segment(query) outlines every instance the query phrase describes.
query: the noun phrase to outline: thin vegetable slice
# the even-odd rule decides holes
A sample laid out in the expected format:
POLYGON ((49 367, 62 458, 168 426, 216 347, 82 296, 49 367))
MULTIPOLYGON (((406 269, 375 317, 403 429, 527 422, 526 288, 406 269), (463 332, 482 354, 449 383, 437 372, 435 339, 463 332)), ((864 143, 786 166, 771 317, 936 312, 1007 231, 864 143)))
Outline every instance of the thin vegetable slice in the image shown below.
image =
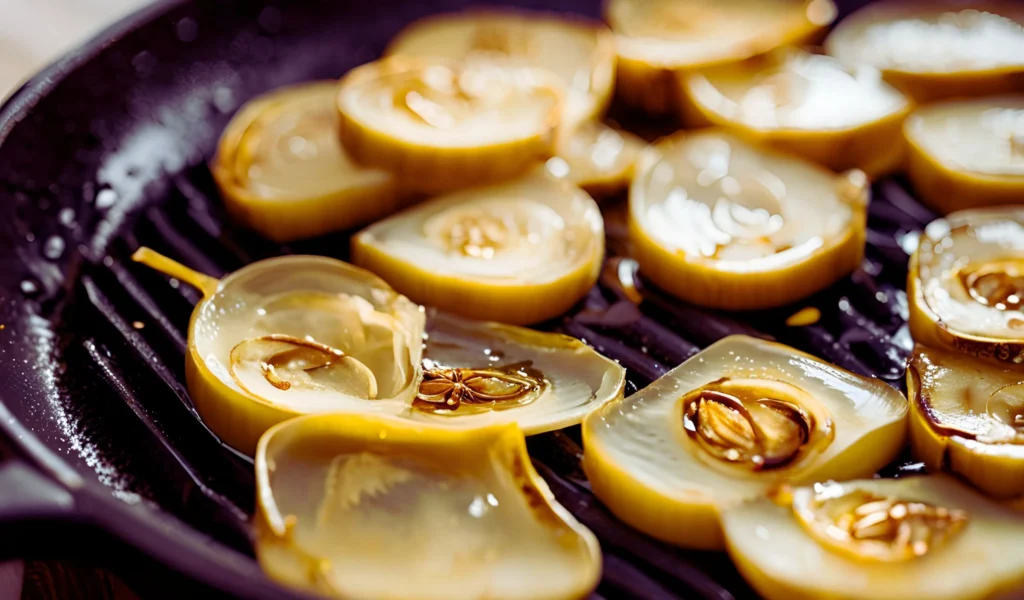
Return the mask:
POLYGON ((883 81, 877 69, 863 66, 847 69, 833 58, 809 53, 795 48, 783 48, 742 62, 699 71, 682 78, 683 91, 698 114, 683 117, 696 124, 708 122, 725 127, 751 140, 802 156, 836 171, 858 168, 873 177, 897 170, 903 159, 902 122, 913 106, 902 94, 883 81))
POLYGON ((970 355, 1016 365, 1024 363, 1024 312, 1021 307, 1024 296, 1024 263, 1020 257, 1024 251, 1024 208, 1006 207, 955 212, 928 225, 910 262, 907 290, 910 307, 909 324, 914 340, 927 346, 952 349, 970 355))
POLYGON ((599 200, 619 193, 627 188, 635 172, 635 164, 646 145, 640 138, 628 132, 611 128, 598 122, 588 122, 579 127, 559 143, 558 154, 547 161, 546 166, 549 173, 556 177, 565 179, 580 187, 599 200))
POLYGON ((262 568, 274 579, 311 592, 341 598, 403 598, 412 600, 505 599, 572 599, 585 597, 598 583, 602 559, 596 538, 560 505, 531 465, 522 434, 512 425, 460 430, 376 416, 354 415, 317 415, 297 418, 272 428, 260 441, 255 461, 257 482, 256 554, 262 568))
POLYGON ((990 95, 1024 90, 1024 10, 1017 2, 985 1, 956 2, 941 0, 929 2, 876 2, 842 20, 824 42, 827 52, 848 66, 869 65, 881 70, 888 81, 920 103, 955 97, 990 95))
POLYGON ((1024 579, 1024 556, 1010 550, 1024 532, 1019 514, 986 498, 948 476, 932 475, 902 478, 820 483, 794 490, 775 499, 760 498, 727 510, 722 516, 729 552, 744 578, 767 600, 806 600, 825 598, 848 600, 908 600, 920 598, 963 600, 1016 596, 1024 579))
POLYGON ((1018 204, 1024 196, 1024 96, 1006 96, 970 101, 951 101, 923 107, 915 111, 903 125, 909 148, 908 171, 914 189, 926 203, 943 213, 964 209, 998 205, 1018 204))
POLYGON ((839 176, 798 158, 753 146, 730 134, 712 131, 676 135, 661 141, 644 154, 630 190, 629 226, 634 255, 644 276, 677 297, 699 305, 735 310, 775 307, 799 300, 832 284, 858 266, 864 250, 868 191, 866 176, 857 170, 839 176))
POLYGON ((615 51, 611 32, 602 24, 551 13, 490 9, 438 15, 419 20, 403 29, 390 43, 385 54, 420 58, 437 59, 457 64, 469 59, 480 59, 534 66, 546 69, 558 76, 565 94, 563 125, 570 130, 590 119, 601 118, 610 101, 614 85, 615 51))
POLYGON ((1024 373, 959 354, 917 345, 907 371, 908 394, 911 400, 911 441, 915 456, 934 471, 947 469, 970 482, 987 494, 998 499, 1012 499, 1024 495, 1024 373))
POLYGON ((907 401, 900 393, 878 380, 863 378, 782 345, 743 336, 730 336, 701 352, 636 394, 609 404, 586 418, 583 425, 584 465, 595 494, 623 521, 663 541, 692 548, 719 549, 724 545, 720 516, 739 502, 762 496, 786 483, 864 477, 890 462, 901 450, 905 437, 907 401))
POLYGON ((554 154, 557 129, 561 118, 562 104, 561 84, 553 74, 545 70, 486 59, 467 60, 458 65, 395 57, 360 66, 343 77, 338 98, 342 143, 348 153, 360 163, 390 170, 411 191, 432 193, 502 180, 521 174, 554 154))
POLYGON ((133 258, 199 289, 204 295, 190 319, 186 357, 186 381, 193 403, 206 425, 232 447, 251 456, 262 433, 275 424, 301 414, 348 411, 399 414, 407 412, 418 388, 425 316, 422 308, 398 294, 373 274, 336 260, 309 256, 289 256, 256 262, 219 280, 194 272, 144 247, 133 258))
POLYGON ((563 314, 587 293, 598 277, 604 250, 603 225, 598 207, 586 193, 566 182, 557 180, 540 171, 503 184, 465 190, 432 199, 368 227, 352 239, 353 262, 375 272, 413 300, 465 317, 516 324, 536 323, 563 314))
POLYGON ((677 108, 677 73, 748 58, 783 45, 800 43, 814 38, 835 19, 836 9, 831 0, 732 0, 710 3, 693 0, 608 0, 605 9, 606 17, 616 35, 618 55, 617 93, 630 105, 641 108, 651 114, 668 114, 677 108))
POLYGON ((222 135, 211 170, 224 198, 225 205, 232 218, 272 240, 281 243, 361 226, 396 210, 401 202, 395 179, 386 171, 358 166, 348 158, 337 139, 336 82, 314 82, 276 90, 250 101, 231 121, 222 135))

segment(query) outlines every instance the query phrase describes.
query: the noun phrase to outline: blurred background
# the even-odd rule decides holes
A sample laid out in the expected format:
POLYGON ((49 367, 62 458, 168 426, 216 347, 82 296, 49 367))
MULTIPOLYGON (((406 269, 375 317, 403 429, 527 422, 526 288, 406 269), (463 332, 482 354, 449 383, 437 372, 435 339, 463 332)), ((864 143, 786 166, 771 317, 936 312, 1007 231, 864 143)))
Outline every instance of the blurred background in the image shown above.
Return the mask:
POLYGON ((0 22, 0 97, 6 98, 13 90, 40 68, 87 39, 104 27, 130 11, 150 2, 150 0, 1 0, 2 15, 0 22))
MULTIPOLYGON (((0 0, 0 98, 5 98, 38 70, 86 40, 114 21, 152 0, 0 0)), ((68 563, 10 561, 0 564, 0 600, 55 598, 106 598, 129 599, 134 597, 124 585, 104 572, 68 563)))

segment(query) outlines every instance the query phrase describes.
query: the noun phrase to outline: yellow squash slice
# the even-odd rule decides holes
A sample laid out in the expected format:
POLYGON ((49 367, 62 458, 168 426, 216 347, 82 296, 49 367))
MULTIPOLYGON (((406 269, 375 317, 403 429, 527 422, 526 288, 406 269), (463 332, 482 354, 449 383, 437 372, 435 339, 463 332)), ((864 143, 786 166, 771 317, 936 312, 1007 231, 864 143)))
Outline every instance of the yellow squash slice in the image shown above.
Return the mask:
POLYGON ((603 225, 598 207, 590 196, 567 182, 555 180, 540 170, 520 179, 492 186, 465 190, 432 199, 368 227, 352 239, 352 261, 380 275, 399 291, 416 301, 468 318, 518 324, 536 323, 563 314, 587 293, 598 277, 604 250, 603 225))
POLYGON ((223 196, 226 208, 233 219, 274 241, 282 243, 364 225, 396 210, 400 202, 395 180, 387 171, 357 166, 348 157, 337 139, 336 82, 315 82, 276 90, 251 101, 233 118, 223 133, 211 170, 223 196))
POLYGON ((338 98, 342 145, 357 162, 392 171, 406 190, 430 193, 492 182, 519 175, 553 155, 562 109, 561 83, 554 74, 540 68, 517 66, 487 59, 467 60, 459 65, 395 57, 360 66, 343 77, 338 98))
POLYGON ((276 426, 261 438, 255 461, 257 483, 256 554, 261 567, 275 580, 318 594, 342 598, 400 598, 408 600, 518 600, 583 598, 596 586, 602 568, 597 539, 559 504, 530 463, 522 435, 514 425, 462 430, 366 415, 315 415, 294 419, 276 426))
POLYGON ((422 308, 400 295, 371 273, 328 257, 290 256, 258 261, 219 280, 195 272, 143 247, 133 258, 199 289, 205 297, 196 307, 190 320, 186 358, 186 381, 193 403, 206 425, 226 443, 251 456, 259 438, 271 426, 300 414, 350 411, 398 414, 407 410, 417 392, 425 317, 422 308))
POLYGON ((983 96, 1024 90, 1024 7, 1014 1, 938 1, 876 2, 842 20, 825 41, 826 51, 848 66, 867 65, 882 70, 887 80, 920 103, 961 96, 983 96))
POLYGON ((915 456, 931 470, 947 469, 971 482, 988 495, 1002 499, 1009 499, 1024 495, 1024 372, 999 366, 964 355, 917 345, 907 371, 908 396, 911 402, 911 421, 910 434, 915 456))
POLYGON ((942 213, 963 209, 997 205, 1018 204, 1024 202, 1024 95, 991 98, 969 101, 952 101, 923 107, 914 112, 903 125, 909 148, 908 170, 911 181, 915 190, 925 202, 942 213))
POLYGON ((560 142, 557 155, 546 162, 548 172, 559 178, 564 178, 583 189, 596 199, 603 199, 619 193, 627 188, 634 174, 635 164, 646 143, 638 137, 628 132, 615 129, 595 121, 583 124, 560 142))
POLYGON ((570 129, 583 122, 601 117, 610 101, 614 85, 615 65, 615 48, 611 33, 604 24, 547 13, 493 9, 468 11, 434 16, 417 21, 400 32, 389 45, 385 54, 443 60, 455 65, 473 57, 539 67, 553 72, 561 81, 565 95, 563 125, 570 129))
POLYGON ((700 71, 682 78, 683 88, 689 99, 685 106, 696 108, 696 115, 683 116, 693 124, 711 123, 725 127, 749 139, 797 154, 837 171, 859 168, 873 178, 900 168, 903 157, 902 123, 913 104, 882 79, 878 71, 870 67, 845 68, 833 58, 809 53, 795 48, 782 48, 746 61, 700 71))
POLYGON ((566 336, 495 323, 482 323, 454 317, 429 310, 423 376, 413 405, 412 418, 469 427, 515 423, 527 436, 579 424, 585 415, 613 400, 622 398, 625 384, 625 369, 617 363, 603 356, 579 340, 566 336))
POLYGON ((723 548, 720 514, 739 502, 761 496, 786 483, 867 477, 897 456, 905 440, 907 401, 899 392, 879 381, 858 376, 785 346, 744 336, 731 336, 714 344, 636 394, 606 406, 587 417, 583 423, 584 465, 594 492, 615 515, 638 530, 670 543, 700 549, 723 548))
POLYGON ((821 483, 793 490, 791 498, 754 500, 726 511, 722 517, 729 553, 743 576, 765 600, 915 600, 923 598, 939 600, 973 600, 1018 597, 1024 577, 1024 554, 1014 551, 1024 533, 1024 523, 1019 514, 986 498, 948 476, 934 475, 903 478, 821 483))
POLYGON ((1024 254, 1024 208, 1007 207, 961 211, 953 213, 928 225, 911 260, 907 288, 909 304, 909 324, 914 340, 927 346, 953 349, 966 354, 1016 365, 1024 363, 1024 254))
POLYGON ((629 230, 634 254, 643 275, 678 298, 700 305, 735 310, 773 307, 793 302, 827 287, 859 266, 865 242, 866 210, 869 194, 866 177, 860 170, 838 175, 798 158, 751 145, 730 134, 712 131, 673 135, 650 148, 642 158, 630 189, 629 230))
POLYGON ((836 9, 831 0, 726 0, 714 2, 702 2, 698 0, 606 0, 605 14, 615 34, 618 54, 618 95, 630 105, 654 114, 666 114, 675 110, 677 102, 677 73, 748 58, 782 45, 795 44, 815 38, 836 17, 836 9))

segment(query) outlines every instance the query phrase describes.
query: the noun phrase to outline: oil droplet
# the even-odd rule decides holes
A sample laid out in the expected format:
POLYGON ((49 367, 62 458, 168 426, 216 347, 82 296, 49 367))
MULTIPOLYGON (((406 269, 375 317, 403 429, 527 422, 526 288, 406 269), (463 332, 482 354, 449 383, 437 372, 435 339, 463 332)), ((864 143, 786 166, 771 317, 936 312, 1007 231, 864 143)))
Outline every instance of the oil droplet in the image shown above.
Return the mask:
POLYGON ((98 192, 95 201, 97 209, 105 209, 109 208, 115 204, 117 200, 117 194, 113 189, 107 188, 98 192))
POLYGON ((66 227, 71 227, 74 225, 75 217, 75 210, 69 207, 65 207, 59 211, 58 216, 58 221, 66 227))
POLYGON ((786 325, 792 327, 799 327, 812 325, 818 322, 821 317, 821 313, 819 309, 815 307, 805 307, 792 315, 786 319, 786 325))
POLYGON ((44 244, 43 249, 43 254, 47 259, 56 260, 60 258, 63 254, 66 246, 64 240, 60 236, 54 235, 48 238, 44 244))
POLYGON ((36 295, 39 291, 39 287, 37 283, 29 279, 24 279, 20 284, 20 288, 23 294, 30 297, 36 295))

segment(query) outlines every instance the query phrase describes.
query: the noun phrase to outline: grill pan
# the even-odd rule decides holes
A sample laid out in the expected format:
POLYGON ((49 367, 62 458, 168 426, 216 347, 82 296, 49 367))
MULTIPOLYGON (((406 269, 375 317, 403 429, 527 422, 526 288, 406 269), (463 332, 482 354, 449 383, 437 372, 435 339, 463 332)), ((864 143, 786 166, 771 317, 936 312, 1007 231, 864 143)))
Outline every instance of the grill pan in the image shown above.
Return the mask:
MULTIPOLYGON (((402 25, 430 13, 464 8, 470 1, 165 0, 126 18, 30 80, 0 108, 0 451, 0 556, 83 559, 110 568, 146 597, 176 597, 196 593, 259 598, 303 598, 264 578, 252 556, 249 524, 254 504, 252 461, 225 447, 200 421, 183 386, 185 330, 197 293, 129 261, 129 255, 143 244, 211 275, 221 275, 254 260, 284 253, 313 253, 346 258, 349 238, 343 233, 280 247, 229 224, 206 165, 220 132, 233 112, 248 98, 284 84, 336 76, 377 56, 402 25)), ((640 305, 630 302, 620 282, 636 278, 632 261, 609 256, 599 285, 569 315, 546 326, 582 339, 628 368, 628 393, 641 387, 725 334, 744 333, 782 341, 858 373, 875 376, 900 389, 911 342, 905 321, 907 250, 933 215, 913 198, 902 178, 889 178, 874 184, 866 256, 859 271, 809 300, 780 310, 725 314, 687 306, 636 280, 645 295, 640 305), (813 326, 787 327, 784 319, 803 306, 819 307, 823 318, 813 326)), ((529 438, 530 453, 558 499, 601 539, 606 571, 594 598, 756 598, 723 554, 679 551, 620 524, 592 495, 579 466, 579 427, 529 438)), ((585 0, 522 0, 516 6, 600 16, 598 2, 585 0)), ((611 254, 625 245, 625 230, 613 209, 606 220, 611 254)), ((883 477, 916 472, 921 466, 906 460, 887 467, 883 477)), ((863 2, 839 2, 842 16, 863 2)))

